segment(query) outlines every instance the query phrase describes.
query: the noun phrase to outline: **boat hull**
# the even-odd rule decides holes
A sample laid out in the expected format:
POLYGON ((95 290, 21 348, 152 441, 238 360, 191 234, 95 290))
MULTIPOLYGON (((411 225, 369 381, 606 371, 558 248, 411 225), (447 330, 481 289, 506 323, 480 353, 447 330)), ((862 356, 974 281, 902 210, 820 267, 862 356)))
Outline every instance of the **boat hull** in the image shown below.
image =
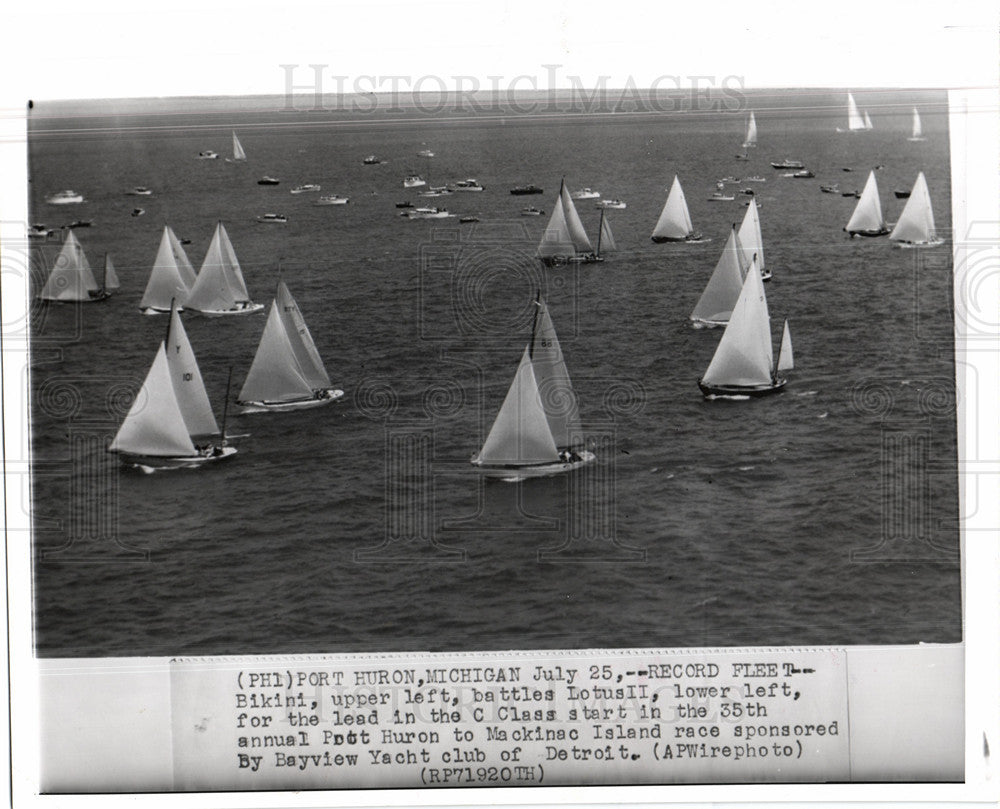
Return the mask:
POLYGON ((124 452, 116 452, 123 465, 128 467, 140 469, 145 472, 150 473, 156 471, 196 468, 209 463, 230 458, 238 452, 235 447, 224 446, 222 447, 213 447, 210 451, 192 456, 156 456, 140 455, 124 452))
POLYGON ((188 309, 189 312, 207 317, 212 317, 235 316, 246 315, 262 311, 264 308, 264 304, 256 303, 250 303, 240 308, 227 310, 208 310, 188 309))
POLYGON ((700 243, 711 241, 711 239, 706 239, 702 238, 702 234, 699 233, 677 238, 660 236, 652 236, 651 239, 654 243, 700 243))
POLYGON ((603 262, 603 258, 592 253, 587 255, 561 256, 553 256, 541 258, 543 265, 547 267, 559 267, 571 264, 581 264, 603 262))
POLYGON ((517 466, 515 465, 495 466, 480 464, 473 459, 472 463, 478 473, 488 478, 497 479, 507 482, 517 482, 526 479, 551 476, 571 471, 592 462, 596 459, 596 455, 589 451, 578 451, 578 460, 566 462, 561 461, 550 463, 517 466))
POLYGON ((943 238, 931 241, 923 242, 910 242, 894 241, 892 246, 902 249, 917 249, 937 247, 945 243, 943 238))
POLYGON ((312 398, 278 402, 258 401, 246 401, 238 400, 237 404, 242 405, 244 414, 264 412, 283 412, 315 408, 328 404, 343 397, 345 392, 339 389, 329 388, 318 392, 312 398))
POLYGON ((882 228, 877 230, 849 231, 845 229, 849 236, 852 237, 859 236, 873 238, 888 235, 890 231, 886 228, 882 228))
POLYGON ((708 385, 701 379, 698 383, 699 387, 706 398, 758 398, 781 391, 787 383, 787 379, 779 378, 770 384, 754 386, 724 385, 708 385))
MULTIPOLYGON (((170 315, 170 307, 164 308, 154 307, 150 307, 142 307, 140 311, 142 315, 151 316, 166 314, 170 315)), ((176 311, 180 312, 184 311, 183 307, 177 306, 176 311)))

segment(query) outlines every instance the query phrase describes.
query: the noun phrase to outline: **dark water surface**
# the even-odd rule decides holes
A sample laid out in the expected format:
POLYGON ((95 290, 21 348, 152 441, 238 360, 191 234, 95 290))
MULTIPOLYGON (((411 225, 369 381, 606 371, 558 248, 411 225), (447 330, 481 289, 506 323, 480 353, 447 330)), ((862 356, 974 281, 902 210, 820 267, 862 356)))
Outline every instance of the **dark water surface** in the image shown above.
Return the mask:
MULTIPOLYGON (((76 233, 95 268, 109 251, 121 276, 121 293, 102 305, 33 307, 31 367, 36 640, 39 655, 64 656, 662 646, 951 642, 961 638, 951 244, 930 251, 894 250, 885 239, 848 240, 842 232, 855 200, 818 192, 820 182, 860 188, 875 165, 887 220, 895 221, 904 203, 891 197, 925 171, 940 234, 951 237, 947 118, 926 107, 924 143, 908 143, 910 101, 871 109, 874 131, 837 135, 838 117, 757 110, 760 144, 747 162, 736 161, 744 117, 679 115, 400 121, 340 114, 224 111, 195 120, 157 114, 80 118, 35 118, 29 131, 32 219, 56 227, 79 218, 94 222, 76 233), (254 299, 269 305, 280 264, 344 401, 303 413, 230 416, 229 431, 247 434, 233 460, 200 470, 149 475, 120 470, 105 450, 152 361, 166 322, 137 311, 164 224, 174 227, 197 270, 219 219, 225 222, 254 299), (693 330, 686 321, 746 200, 708 203, 717 177, 765 175, 757 189, 770 281, 766 288, 775 338, 789 317, 798 366, 785 393, 757 401, 705 402, 696 387, 722 332, 693 330), (548 299, 598 462, 585 472, 516 484, 480 482, 469 465, 511 381, 530 329, 531 298, 539 285, 548 299), (620 250, 603 264, 542 271, 531 257, 548 217, 519 217, 529 202, 550 212, 562 176, 573 190, 587 185, 629 203, 609 216, 620 250), (400 219, 394 202, 421 199, 400 182, 413 169, 435 185, 475 176, 488 190, 436 200, 458 215, 477 214, 481 224, 400 219), (695 226, 713 241, 696 245, 653 245, 648 238, 675 172, 682 180, 695 226), (307 181, 352 198, 346 207, 313 207, 314 195, 288 193, 307 181), (243 166, 195 159, 201 149, 228 153, 235 128, 250 158, 243 166), (768 160, 801 159, 818 174, 814 180, 783 179, 768 160), (84 193, 85 204, 57 208, 43 198, 66 187, 84 193), (533 181, 545 195, 514 198, 507 189, 533 181), (264 212, 287 213, 285 226, 254 223, 264 212), (152 198, 124 195, 138 184, 154 189, 152 198), (390 162, 374 167, 360 163, 372 151, 390 162), (266 173, 282 179, 275 188, 255 184, 266 173)), ((264 316, 214 320, 184 316, 216 414, 221 415, 228 366, 241 386, 264 325, 264 316)), ((36 292, 60 246, 51 241, 32 248, 36 292)), ((577 203, 584 225, 595 235, 599 213, 589 201, 577 203)))

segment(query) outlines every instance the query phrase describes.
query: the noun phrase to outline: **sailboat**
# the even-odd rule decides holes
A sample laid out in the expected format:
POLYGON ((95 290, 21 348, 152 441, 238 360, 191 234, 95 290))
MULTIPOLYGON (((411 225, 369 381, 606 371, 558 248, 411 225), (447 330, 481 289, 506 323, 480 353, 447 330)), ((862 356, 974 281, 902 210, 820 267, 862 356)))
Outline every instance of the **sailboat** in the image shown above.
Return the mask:
POLYGON ((706 372, 698 384, 706 398, 722 397, 731 398, 757 397, 776 392, 784 387, 788 380, 778 375, 793 368, 793 360, 790 333, 786 320, 777 362, 774 362, 770 322, 766 298, 759 271, 754 266, 747 273, 739 298, 706 372))
MULTIPOLYGON (((72 230, 67 230, 66 238, 46 282, 39 295, 40 300, 54 302, 94 302, 107 299, 112 293, 106 278, 104 285, 98 285, 81 245, 72 230)), ((117 280, 112 267, 111 274, 117 289, 117 280)))
POLYGON ((233 156, 231 159, 227 158, 226 162, 244 162, 247 158, 245 151, 234 130, 232 133, 232 140, 233 156))
POLYGON ((757 127, 754 112, 751 110, 748 120, 746 134, 742 147, 745 149, 752 148, 757 146, 757 127))
POLYGON ((110 446, 108 451, 118 455, 124 464, 150 472, 160 469, 190 468, 232 456, 237 450, 227 444, 225 430, 225 409, 220 441, 214 441, 220 432, 212 411, 198 366, 176 307, 172 306, 167 335, 160 345, 143 385, 110 446))
POLYGON ((260 311, 264 306, 251 300, 237 259, 224 225, 219 221, 211 243, 196 280, 184 302, 184 307, 207 316, 242 315, 260 311))
POLYGON ((711 328, 726 324, 730 319, 733 308, 740 295, 749 266, 746 260, 746 254, 734 224, 721 255, 707 285, 690 316, 695 328, 711 328))
POLYGON ((602 209, 598 233, 597 246, 596 244, 595 255, 599 257, 604 253, 616 252, 618 248, 612 232, 609 221, 606 217, 604 209, 602 209))
POLYGON ((771 279, 772 273, 766 269, 763 246, 758 204, 755 199, 751 199, 747 207, 747 211, 741 224, 738 233, 739 240, 742 245, 745 259, 745 263, 748 267, 755 257, 762 276, 762 280, 766 282, 771 279))
POLYGON ((294 299, 283 281, 279 281, 275 297, 256 353, 246 380, 236 402, 245 407, 244 412, 282 411, 317 407, 341 398, 345 392, 333 387, 308 328, 294 299))
POLYGON ((944 240, 937 237, 930 197, 924 173, 920 171, 899 219, 888 238, 899 246, 907 248, 932 247, 942 244, 944 240))
POLYGON ((854 131, 860 131, 866 129, 865 121, 851 92, 847 93, 848 121, 848 125, 846 130, 837 126, 837 132, 854 131))
POLYGON ((872 237, 882 236, 889 232, 883 218, 876 178, 873 170, 872 170, 852 215, 844 230, 852 237, 856 235, 872 237))
POLYGON ((587 263, 600 260, 596 255, 580 219, 570 194, 563 179, 561 183, 558 197, 556 201, 548 224, 536 251, 536 255, 547 266, 556 266, 569 262, 587 263))
POLYGON ((864 128, 865 130, 869 130, 873 129, 873 125, 868 113, 866 109, 863 114, 864 128))
POLYGON ((173 301, 183 301, 187 296, 196 279, 196 274, 180 241, 169 226, 165 226, 151 273, 140 304, 140 310, 147 315, 164 314, 170 312, 173 301))
POLYGON ((921 119, 918 111, 915 106, 912 111, 912 134, 907 140, 911 142, 918 142, 926 140, 923 136, 921 119))
POLYGON ((702 239, 701 234, 694 231, 683 190, 676 174, 666 201, 652 234, 651 239, 655 243, 685 241, 692 242, 709 241, 702 239))
POLYGON ((531 340, 525 348, 513 381, 481 450, 471 461, 483 474, 511 481, 556 474, 574 469, 594 460, 595 454, 578 447, 582 438, 576 398, 555 331, 545 303, 538 296, 531 340))

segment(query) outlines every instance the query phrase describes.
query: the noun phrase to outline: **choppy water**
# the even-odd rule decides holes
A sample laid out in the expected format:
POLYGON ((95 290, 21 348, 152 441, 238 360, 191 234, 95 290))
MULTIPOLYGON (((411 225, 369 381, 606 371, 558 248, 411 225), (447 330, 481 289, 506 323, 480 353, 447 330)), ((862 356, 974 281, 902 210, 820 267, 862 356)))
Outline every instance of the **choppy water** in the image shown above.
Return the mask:
MULTIPOLYGON (((951 236, 947 117, 924 105, 925 143, 908 143, 910 100, 872 110, 873 132, 837 135, 842 94, 831 95, 797 116, 792 95, 779 110, 756 109, 761 142, 748 163, 734 160, 744 129, 742 114, 538 118, 521 114, 485 121, 227 110, 199 117, 155 114, 50 119, 38 103, 30 135, 32 220, 55 226, 92 218, 77 234, 94 265, 110 251, 122 282, 121 293, 102 305, 32 307, 31 377, 34 468, 36 644, 49 656, 957 641, 961 637, 950 246, 924 252, 891 249, 886 239, 848 241, 842 232, 855 200, 818 192, 820 182, 860 188, 875 164, 887 220, 894 221, 903 205, 890 194, 926 172, 940 232, 951 236), (230 415, 230 432, 250 434, 233 460, 200 470, 147 476, 120 470, 103 451, 149 366, 166 322, 137 312, 164 223, 172 225, 198 267, 218 219, 224 220, 254 299, 270 304, 279 262, 344 401, 298 414, 230 415), (758 401, 705 402, 696 387, 722 332, 692 330, 687 320, 744 201, 709 203, 716 177, 765 175, 758 189, 767 262, 775 277, 766 287, 776 340, 784 317, 790 319, 798 366, 785 393, 758 401), (540 284, 549 303, 599 463, 585 473, 511 484, 479 482, 469 466, 512 378, 530 327, 530 301, 540 284), (530 257, 547 219, 517 216, 530 202, 550 211, 562 175, 572 189, 590 186, 629 205, 608 213, 620 250, 601 265, 541 271, 530 257), (437 200, 457 214, 477 214, 481 224, 400 220, 394 202, 420 199, 400 183, 411 169, 435 184, 476 176, 488 190, 437 200), (682 179, 695 225, 714 241, 698 245, 653 245, 648 238, 675 172, 682 179), (346 207, 317 207, 288 190, 307 181, 352 198, 346 207), (204 148, 227 154, 235 128, 250 158, 244 166, 195 159, 204 148), (815 180, 784 179, 767 162, 799 158, 818 174, 815 180), (43 197, 66 187, 85 193, 85 204, 55 209, 43 197), (542 197, 513 197, 507 189, 531 181, 546 189, 542 197), (287 225, 256 225, 257 214, 286 212, 287 225), (151 198, 125 196, 137 184, 155 189, 151 198), (255 184, 266 173, 282 179, 275 188, 255 184), (362 166, 372 151, 390 162, 362 166)), ((212 400, 221 415, 228 366, 240 386, 265 322, 258 317, 184 320, 212 400)), ((34 247, 32 284, 37 291, 59 244, 34 247)), ((598 211, 585 201, 578 206, 587 231, 596 233, 598 211)))

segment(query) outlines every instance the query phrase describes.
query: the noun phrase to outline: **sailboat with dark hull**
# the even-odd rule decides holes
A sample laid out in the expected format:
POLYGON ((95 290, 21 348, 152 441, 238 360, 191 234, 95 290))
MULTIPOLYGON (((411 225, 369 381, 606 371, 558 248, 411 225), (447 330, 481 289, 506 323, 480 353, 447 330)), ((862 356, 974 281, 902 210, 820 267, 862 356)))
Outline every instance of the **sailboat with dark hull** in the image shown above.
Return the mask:
POLYGON ((509 481, 553 475, 573 470, 595 460, 595 454, 582 448, 582 434, 576 397, 553 325, 544 301, 538 297, 531 340, 524 350, 515 377, 481 450, 471 463, 484 475, 509 481))
POLYGON ((684 193, 678 177, 675 176, 666 201, 651 236, 651 240, 655 243, 676 242, 695 242, 710 241, 702 238, 702 234, 694 230, 684 193))
POLYGON ((559 266, 568 263, 587 263, 600 261, 586 233, 570 194, 563 179, 551 216, 536 252, 536 256, 547 266, 559 266))
POLYGON ((105 268, 102 284, 97 282, 83 249, 72 230, 68 230, 65 241, 57 257, 45 284, 38 296, 43 302, 64 303, 75 303, 94 302, 106 300, 118 287, 118 281, 109 259, 105 255, 105 268))
POLYGON ((878 188, 874 171, 870 171, 868 179, 849 221, 844 230, 850 236, 880 237, 889 233, 883 217, 878 188))
POLYGON ((311 335, 297 304, 283 281, 279 281, 275 297, 252 365, 237 400, 246 413, 263 412, 278 412, 312 408, 327 404, 343 397, 344 391, 333 386, 311 335))
POLYGON ((780 374, 793 368, 793 358, 790 331, 786 320, 784 326, 782 340, 777 362, 774 361, 768 309, 762 280, 756 266, 748 271, 738 300, 717 348, 705 373, 697 384, 706 398, 735 398, 760 397, 780 391, 787 383, 787 379, 780 374))
POLYGON ((228 445, 225 432, 227 408, 225 406, 221 432, 214 417, 195 357, 175 306, 171 312, 167 334, 160 346, 143 384, 108 451, 119 456, 123 464, 146 472, 197 467, 236 455, 237 449, 228 445))

